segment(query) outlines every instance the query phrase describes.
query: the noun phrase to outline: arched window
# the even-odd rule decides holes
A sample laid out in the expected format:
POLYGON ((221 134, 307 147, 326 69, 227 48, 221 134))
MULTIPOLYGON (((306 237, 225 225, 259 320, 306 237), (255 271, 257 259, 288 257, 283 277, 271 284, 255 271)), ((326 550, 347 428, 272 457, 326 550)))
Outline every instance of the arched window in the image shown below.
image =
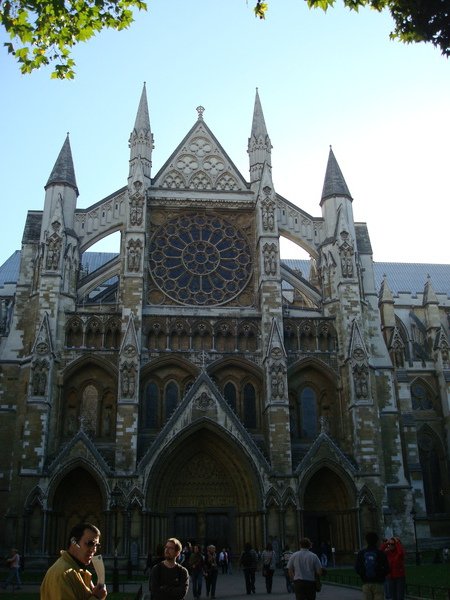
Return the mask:
POLYGON ((444 491, 445 487, 442 475, 445 470, 445 464, 443 458, 442 446, 433 434, 425 428, 418 433, 419 458, 422 471, 427 514, 445 513, 445 496, 444 491))
POLYGON ((164 402, 165 410, 165 421, 169 418, 177 406, 179 397, 179 393, 178 386, 175 382, 171 381, 167 385, 165 389, 165 404, 164 402))
POLYGON ((99 397, 97 388, 93 385, 89 384, 84 389, 82 397, 82 410, 83 426, 85 430, 95 434, 97 433, 97 426, 98 404, 99 397))
POLYGON ((224 390, 224 395, 225 399, 231 408, 236 412, 236 401, 237 397, 236 388, 234 384, 230 382, 229 382, 225 385, 224 390))
POLYGON ((155 429, 158 427, 158 417, 159 395, 159 391, 158 387, 154 382, 150 382, 145 388, 144 403, 143 426, 144 428, 155 429))
POLYGON ((317 434, 317 399, 315 391, 310 387, 307 386, 299 391, 299 404, 300 424, 301 438, 313 439, 317 434))
POLYGON ((244 386, 243 395, 243 418, 245 427, 252 429, 256 428, 257 424, 256 413, 256 394, 255 389, 253 385, 248 383, 244 386))
POLYGON ((433 405, 432 400, 430 392, 427 387, 420 383, 413 383, 411 390, 411 394, 412 406, 413 410, 433 410, 433 405))

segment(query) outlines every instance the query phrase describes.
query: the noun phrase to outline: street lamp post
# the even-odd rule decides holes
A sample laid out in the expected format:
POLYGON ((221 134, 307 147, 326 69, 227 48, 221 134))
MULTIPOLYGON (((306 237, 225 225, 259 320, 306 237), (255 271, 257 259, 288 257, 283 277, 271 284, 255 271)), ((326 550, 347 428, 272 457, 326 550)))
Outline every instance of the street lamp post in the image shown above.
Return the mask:
POLYGON ((413 521, 414 538, 415 544, 415 557, 416 565, 420 565, 420 555, 419 551, 417 535, 416 522, 416 512, 415 508, 413 508, 410 513, 413 521))
POLYGON ((119 593, 119 581, 118 558, 117 556, 118 552, 118 523, 119 501, 120 492, 116 489, 114 489, 111 494, 112 496, 112 500, 111 505, 114 511, 114 555, 113 578, 113 593, 119 593))

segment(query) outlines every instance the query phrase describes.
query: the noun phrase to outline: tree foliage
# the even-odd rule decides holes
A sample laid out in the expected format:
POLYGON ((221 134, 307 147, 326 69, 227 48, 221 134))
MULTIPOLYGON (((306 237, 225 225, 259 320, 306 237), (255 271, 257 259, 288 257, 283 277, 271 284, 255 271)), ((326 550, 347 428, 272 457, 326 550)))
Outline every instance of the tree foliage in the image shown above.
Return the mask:
MULTIPOLYGON (((379 12, 385 9, 389 10, 396 26, 389 36, 406 43, 419 42, 430 42, 435 46, 440 49, 443 55, 450 56, 450 0, 343 0, 345 6, 351 10, 358 11, 359 8, 367 6, 379 12)), ((305 0, 310 8, 320 8, 325 11, 335 4, 335 0, 305 0)), ((268 4, 262 0, 257 0, 254 10, 257 17, 264 18, 268 9, 268 4)))
POLYGON ((133 21, 133 9, 146 9, 146 3, 140 0, 0 0, 0 20, 11 41, 4 43, 7 49, 17 60, 23 73, 28 73, 40 67, 51 63, 54 67, 52 78, 73 78, 75 64, 70 54, 72 47, 79 42, 86 41, 104 28, 111 28, 121 30, 128 27, 133 21))

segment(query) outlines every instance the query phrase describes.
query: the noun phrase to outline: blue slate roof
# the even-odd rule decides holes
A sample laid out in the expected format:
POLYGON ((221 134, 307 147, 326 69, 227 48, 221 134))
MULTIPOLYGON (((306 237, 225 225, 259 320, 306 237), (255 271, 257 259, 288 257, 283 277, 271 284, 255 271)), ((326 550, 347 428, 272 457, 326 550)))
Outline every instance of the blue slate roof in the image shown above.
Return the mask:
MULTIPOLYGON (((450 264, 412 263, 402 263, 374 262, 374 273, 376 285, 376 289, 379 290, 385 274, 389 287, 394 295, 404 292, 413 294, 422 293, 429 274, 431 281, 433 288, 436 293, 442 293, 447 294, 450 298, 450 264)), ((310 267, 310 260, 283 259, 282 262, 292 269, 300 269, 304 278, 308 280, 310 267)))
MULTIPOLYGON (((433 288, 436 293, 443 293, 450 297, 450 264, 412 263, 402 263, 374 262, 374 269, 376 286, 379 290, 385 274, 389 287, 394 295, 403 292, 414 294, 422 293, 429 274, 433 288)), ((17 250, 0 267, 0 287, 8 283, 13 283, 17 282, 19 274, 20 256, 21 252, 17 250)), ((118 253, 104 252, 84 252, 82 260, 87 273, 91 273, 107 262, 116 257, 118 253)), ((282 262, 292 269, 299 269, 306 280, 309 276, 310 264, 309 260, 283 259, 282 262)))

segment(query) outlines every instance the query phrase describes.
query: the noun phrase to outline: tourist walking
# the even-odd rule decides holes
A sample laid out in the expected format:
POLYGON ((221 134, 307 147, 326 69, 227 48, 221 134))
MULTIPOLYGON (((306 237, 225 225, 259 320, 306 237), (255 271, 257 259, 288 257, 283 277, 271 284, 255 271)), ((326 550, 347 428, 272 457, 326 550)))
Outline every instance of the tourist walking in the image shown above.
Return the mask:
POLYGON ((193 550, 189 558, 189 571, 191 576, 192 582, 192 588, 194 599, 200 598, 202 586, 203 574, 204 559, 199 545, 194 545, 193 550))
POLYGON ((256 593, 255 584, 255 576, 257 568, 258 560, 257 552, 253 549, 251 544, 247 542, 241 555, 239 561, 239 567, 243 570, 247 595, 250 595, 252 593, 256 593))
POLYGON ((2 586, 3 589, 7 589, 8 585, 11 584, 13 589, 20 589, 22 584, 21 583, 19 572, 20 566, 20 557, 19 553, 17 549, 13 548, 10 553, 10 556, 6 560, 9 570, 8 576, 2 586))
POLYGON ((72 528, 69 535, 67 550, 61 551, 61 555, 47 571, 40 588, 40 600, 78 600, 82 598, 96 598, 103 600, 107 595, 107 591, 103 581, 94 586, 92 582, 92 575, 88 568, 100 544, 100 531, 96 526, 90 523, 80 523, 72 528))
POLYGON ((384 596, 384 581, 389 572, 389 566, 385 552, 378 548, 378 535, 374 532, 368 532, 366 536, 367 547, 359 551, 356 560, 355 569, 362 580, 362 588, 364 600, 383 600, 384 596))
POLYGON ((261 556, 262 562, 262 574, 265 579, 265 584, 267 593, 269 594, 272 592, 273 576, 275 571, 276 565, 276 560, 275 553, 273 550, 272 544, 268 543, 265 550, 263 551, 261 556))
POLYGON ((312 544, 310 538, 302 538, 300 541, 300 550, 293 553, 288 562, 288 568, 289 574, 294 583, 294 589, 297 600, 315 600, 316 596, 316 581, 318 581, 322 572, 322 568, 321 563, 317 555, 311 551, 312 544))
POLYGON ((405 596, 405 550, 398 537, 393 537, 388 539, 388 540, 382 549, 385 551, 389 566, 389 573, 386 579, 386 581, 389 591, 389 598, 393 600, 404 600, 405 596))
POLYGON ((218 565, 217 558, 216 549, 214 545, 210 545, 207 547, 207 551, 204 562, 204 572, 206 591, 206 596, 211 598, 211 600, 215 598, 217 578, 218 578, 218 565))
POLYGON ((150 579, 150 590, 152 600, 182 600, 184 599, 187 593, 189 585, 189 575, 187 569, 176 561, 179 556, 182 548, 181 542, 176 538, 169 538, 164 547, 164 560, 157 563, 152 569, 150 579))
POLYGON ((286 585, 286 592, 291 593, 295 590, 287 567, 289 560, 293 553, 290 549, 288 545, 286 545, 282 553, 281 562, 285 579, 286 585))

